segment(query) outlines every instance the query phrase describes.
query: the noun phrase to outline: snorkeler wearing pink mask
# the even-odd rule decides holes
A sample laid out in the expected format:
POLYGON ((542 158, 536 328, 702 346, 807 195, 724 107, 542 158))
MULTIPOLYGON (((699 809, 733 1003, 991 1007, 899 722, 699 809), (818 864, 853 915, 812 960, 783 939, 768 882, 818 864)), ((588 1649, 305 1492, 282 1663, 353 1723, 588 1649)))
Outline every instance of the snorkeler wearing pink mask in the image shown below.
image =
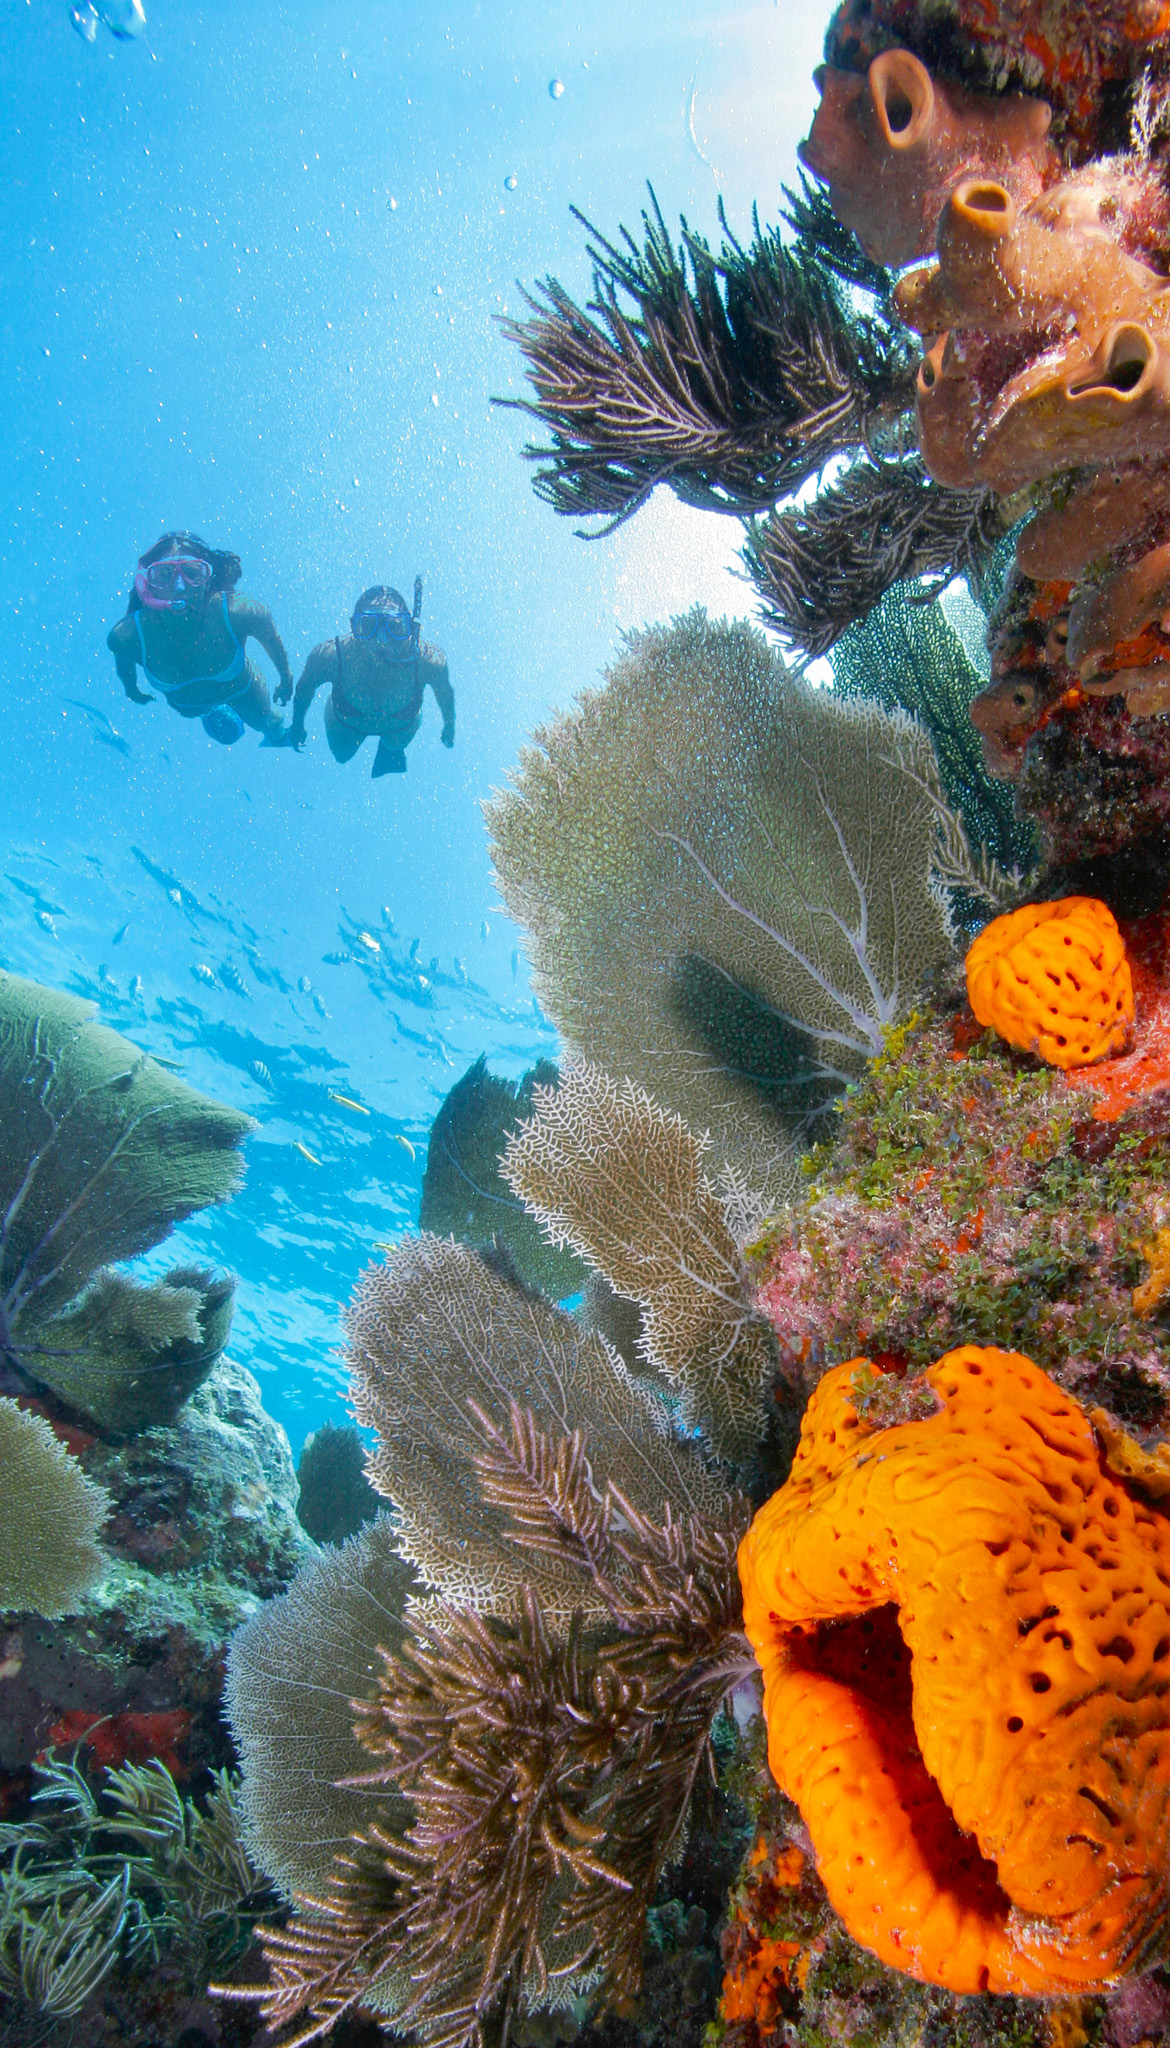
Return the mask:
POLYGON ((245 656, 246 639, 253 637, 271 660, 279 675, 276 704, 287 703, 292 693, 292 675, 287 654, 268 609, 235 593, 242 567, 236 554, 212 549, 191 533, 167 533, 140 558, 126 612, 107 639, 126 695, 135 703, 152 703, 152 694, 139 688, 136 672, 183 717, 200 718, 209 736, 225 746, 235 743, 248 727, 262 732, 264 745, 287 745, 288 736, 261 674, 245 656))
POLYGON ((288 741, 299 748, 306 742, 305 718, 315 693, 324 683, 333 685, 323 714, 327 742, 336 761, 349 762, 369 736, 378 736, 379 744, 371 771, 372 778, 406 771, 406 748, 419 729, 425 690, 430 686, 443 717, 442 743, 449 748, 454 746, 455 704, 444 652, 419 638, 422 580, 416 579, 413 613, 397 590, 377 585, 364 592, 353 609, 350 637, 336 636, 312 649, 296 689, 288 741))

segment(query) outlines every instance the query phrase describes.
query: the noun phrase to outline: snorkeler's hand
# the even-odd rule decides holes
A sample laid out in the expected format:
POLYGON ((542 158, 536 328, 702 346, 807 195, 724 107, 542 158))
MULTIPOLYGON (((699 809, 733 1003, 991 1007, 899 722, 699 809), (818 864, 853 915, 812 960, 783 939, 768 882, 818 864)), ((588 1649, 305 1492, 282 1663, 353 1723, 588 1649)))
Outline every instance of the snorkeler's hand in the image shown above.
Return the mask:
POLYGON ((274 700, 277 705, 284 706, 291 700, 293 693, 293 681, 291 675, 281 681, 274 692, 274 700))
POLYGON ((294 723, 287 729, 285 743, 298 751, 302 751, 307 742, 307 731, 303 725, 298 726, 294 723))
POLYGON ((148 704, 156 701, 155 697, 151 694, 140 690, 135 683, 123 682, 124 691, 129 700, 139 704, 148 704))
POLYGON ((441 734, 441 743, 446 747, 450 749, 454 747, 454 742, 455 736, 453 727, 445 727, 441 734))

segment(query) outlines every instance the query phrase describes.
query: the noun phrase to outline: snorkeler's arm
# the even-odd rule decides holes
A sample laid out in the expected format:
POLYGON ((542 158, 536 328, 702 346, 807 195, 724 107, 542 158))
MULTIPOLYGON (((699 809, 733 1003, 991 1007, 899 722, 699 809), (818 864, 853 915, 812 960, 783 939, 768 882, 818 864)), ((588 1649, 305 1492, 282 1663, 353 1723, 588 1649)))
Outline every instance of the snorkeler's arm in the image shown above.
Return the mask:
POLYGON ((289 738, 292 744, 299 746, 304 743, 306 716, 317 689, 335 679, 336 639, 320 644, 310 652, 294 695, 292 716, 289 728, 289 738))
POLYGON ((230 602, 232 623, 241 639, 249 635, 255 639, 268 656, 280 679, 273 698, 278 705, 286 704, 293 693, 293 677, 287 654, 271 614, 267 608, 255 602, 233 596, 230 602))
POLYGON ((125 693, 130 700, 142 704, 154 702, 156 698, 139 688, 137 680, 138 655, 135 636, 127 618, 123 618, 117 622, 108 635, 107 644, 115 659, 116 670, 125 693))
POLYGON ((440 648, 425 644, 423 651, 427 679, 433 691, 443 719, 442 743, 449 748, 454 746, 455 719, 455 702, 445 654, 440 648))

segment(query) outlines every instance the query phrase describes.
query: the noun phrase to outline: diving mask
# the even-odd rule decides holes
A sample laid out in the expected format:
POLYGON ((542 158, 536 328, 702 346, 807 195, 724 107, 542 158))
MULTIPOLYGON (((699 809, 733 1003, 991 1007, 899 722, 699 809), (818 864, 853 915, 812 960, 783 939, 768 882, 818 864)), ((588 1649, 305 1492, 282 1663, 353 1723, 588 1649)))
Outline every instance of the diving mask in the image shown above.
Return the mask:
POLYGON ((418 651, 418 624, 406 610, 405 606, 389 608, 379 606, 357 611, 351 617, 351 629, 355 640, 367 643, 378 641, 397 659, 405 662, 414 658, 418 651))
POLYGON ((191 597, 202 593, 210 582, 213 574, 212 564, 202 557, 174 555, 165 557, 139 569, 135 577, 135 588, 141 603, 153 609, 180 608, 191 597))

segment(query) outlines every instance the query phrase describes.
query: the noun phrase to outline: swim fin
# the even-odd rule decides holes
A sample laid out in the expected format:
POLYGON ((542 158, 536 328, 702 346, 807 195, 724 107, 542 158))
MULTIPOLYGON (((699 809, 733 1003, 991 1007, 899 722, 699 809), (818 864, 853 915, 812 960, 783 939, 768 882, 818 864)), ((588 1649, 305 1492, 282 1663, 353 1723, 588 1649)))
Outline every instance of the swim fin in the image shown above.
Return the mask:
POLYGON ((204 729, 212 739, 225 746, 233 745, 244 736, 245 728, 244 723, 237 712, 221 704, 203 714, 201 720, 204 729))

